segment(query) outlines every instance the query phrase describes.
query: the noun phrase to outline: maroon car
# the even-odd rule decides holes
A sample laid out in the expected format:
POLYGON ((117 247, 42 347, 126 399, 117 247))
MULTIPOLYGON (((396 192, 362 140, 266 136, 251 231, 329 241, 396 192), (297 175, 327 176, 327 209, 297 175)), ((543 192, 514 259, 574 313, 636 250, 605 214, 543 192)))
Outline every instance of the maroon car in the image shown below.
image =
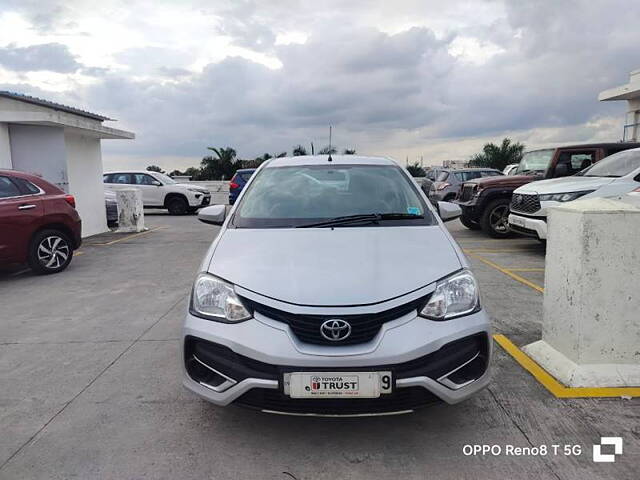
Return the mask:
POLYGON ((39 177, 14 170, 0 170, 0 266, 19 263, 27 263, 35 272, 44 274, 60 272, 68 266, 73 256, 73 251, 81 246, 81 220, 76 210, 74 197, 39 177))

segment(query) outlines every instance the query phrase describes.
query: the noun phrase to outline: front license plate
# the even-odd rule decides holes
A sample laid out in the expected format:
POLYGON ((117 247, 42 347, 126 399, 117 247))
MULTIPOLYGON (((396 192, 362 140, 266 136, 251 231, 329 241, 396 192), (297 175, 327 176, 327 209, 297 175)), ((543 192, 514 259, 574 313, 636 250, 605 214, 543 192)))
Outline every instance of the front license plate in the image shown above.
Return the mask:
POLYGON ((378 398, 382 393, 392 393, 392 372, 295 372, 284 375, 284 388, 291 398, 378 398))

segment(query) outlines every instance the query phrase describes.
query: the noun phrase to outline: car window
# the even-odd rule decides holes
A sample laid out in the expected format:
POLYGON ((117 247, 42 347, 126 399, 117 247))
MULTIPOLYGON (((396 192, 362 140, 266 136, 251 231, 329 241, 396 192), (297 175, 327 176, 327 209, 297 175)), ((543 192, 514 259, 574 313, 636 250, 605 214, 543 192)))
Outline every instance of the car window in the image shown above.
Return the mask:
POLYGON ((19 189, 20 189, 22 194, 27 195, 32 195, 39 194, 40 190, 37 186, 30 182, 24 179, 14 177, 13 179, 14 183, 18 184, 19 189))
POLYGON ((10 178, 5 176, 0 176, 0 198, 5 198, 9 197, 20 196, 21 194, 16 184, 12 182, 10 178))
POLYGON ((640 151, 636 150, 627 150, 612 155, 601 160, 579 174, 586 176, 601 177, 619 177, 627 175, 640 168, 640 151))
POLYGON ((151 176, 147 174, 134 174, 132 175, 133 181, 133 183, 137 185, 154 185, 153 181, 154 182, 158 182, 151 176))
POLYGON ((116 173, 111 175, 110 183, 119 184, 132 184, 131 177, 131 175, 127 173, 116 173))
POLYGON ((248 181, 251 177, 253 174, 253 172, 242 172, 238 175, 245 181, 243 182, 248 182, 248 181))
POLYGON ((490 171, 482 171, 481 173, 483 177, 498 176, 503 174, 500 172, 494 171, 488 170, 490 171))
POLYGON ((433 217, 416 189, 399 167, 390 165, 314 165, 264 168, 255 178, 242 199, 233 221, 234 226, 241 228, 274 228, 293 227, 315 221, 322 221, 344 216, 377 213, 398 213, 424 215, 424 219, 391 220, 378 222, 377 226, 399 225, 421 225, 433 223, 433 217))
POLYGON ((436 181, 441 182, 442 182, 446 181, 449 176, 449 172, 443 171, 441 172, 440 172, 436 178, 436 181))
POLYGON ((103 176, 103 183, 113 183, 113 174, 106 174, 104 175, 103 176))
POLYGON ((594 163, 595 155, 595 151, 584 151, 582 152, 572 151, 561 152, 558 159, 556 170, 558 165, 565 165, 567 168, 567 175, 572 175, 590 166, 594 163))

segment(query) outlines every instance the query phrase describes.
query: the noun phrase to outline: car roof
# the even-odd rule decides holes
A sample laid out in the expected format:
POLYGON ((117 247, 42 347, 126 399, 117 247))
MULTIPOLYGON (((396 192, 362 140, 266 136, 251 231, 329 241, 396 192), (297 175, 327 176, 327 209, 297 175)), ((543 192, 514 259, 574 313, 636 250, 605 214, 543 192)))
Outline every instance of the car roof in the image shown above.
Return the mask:
POLYGON ((253 172, 257 169, 255 168, 248 168, 244 169, 240 169, 236 170, 236 173, 244 173, 253 172))
POLYGON ((527 150, 525 153, 548 150, 566 149, 581 148, 617 148, 622 147, 623 150, 627 150, 640 148, 640 142, 605 142, 601 143, 575 144, 567 145, 553 146, 545 148, 539 148, 531 150, 527 150))
POLYGON ((129 170, 124 169, 120 170, 115 170, 107 171, 103 172, 103 175, 109 174, 122 173, 126 174, 129 173, 129 174, 134 173, 145 173, 147 174, 160 173, 162 172, 157 172, 145 170, 129 170))
POLYGON ((494 168, 486 167, 471 167, 467 168, 447 168, 443 169, 444 171, 452 173, 463 172, 484 171, 491 171, 502 172, 499 170, 494 168))
POLYGON ((336 155, 312 155, 289 157, 284 157, 271 159, 266 162, 265 168, 281 167, 288 166, 323 165, 380 165, 399 166, 393 159, 385 157, 362 156, 356 155, 336 155), (331 162, 327 161, 331 156, 331 162))

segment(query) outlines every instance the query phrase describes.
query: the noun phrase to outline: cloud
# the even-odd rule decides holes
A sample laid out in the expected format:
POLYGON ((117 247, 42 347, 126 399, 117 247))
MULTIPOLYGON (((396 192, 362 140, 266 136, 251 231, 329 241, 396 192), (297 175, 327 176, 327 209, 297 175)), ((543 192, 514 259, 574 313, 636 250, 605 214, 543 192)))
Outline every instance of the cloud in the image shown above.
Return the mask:
MULTIPOLYGON (((105 153, 126 157, 194 158, 196 164, 208 145, 233 146, 245 157, 286 149, 298 143, 326 145, 328 126, 333 124, 336 143, 366 152, 401 156, 437 151, 437 158, 461 158, 482 142, 507 134, 531 144, 616 139, 616 118, 622 119, 623 105, 597 103, 597 92, 626 81, 629 70, 636 69, 634 45, 640 10, 627 8, 624 2, 551 1, 511 2, 492 1, 448 2, 409 1, 401 2, 309 2, 303 1, 265 2, 248 1, 165 3, 153 9, 144 3, 117 10, 120 14, 110 18, 108 2, 90 10, 59 8, 14 2, 32 21, 44 12, 53 12, 52 22, 38 22, 36 27, 64 43, 38 43, 26 48, 13 45, 0 49, 0 64, 6 69, 22 73, 34 68, 92 76, 82 87, 71 83, 67 94, 39 93, 120 119, 120 127, 136 131, 136 142, 105 142, 105 153), (94 32, 88 27, 99 16, 102 34, 80 39, 62 37, 62 33, 94 32), (114 45, 100 35, 113 29, 126 38, 114 45), (99 46, 102 56, 93 62, 87 42, 99 46), (53 53, 40 55, 33 52, 54 46, 53 53), (300 41, 277 41, 294 33, 300 41)), ((19 87, 28 94, 33 87, 27 83, 19 87)))
POLYGON ((69 51, 68 47, 60 43, 48 43, 21 47, 11 44, 6 47, 0 47, 0 65, 7 69, 20 72, 37 71, 48 71, 62 73, 69 73, 76 72, 82 66, 69 51))

